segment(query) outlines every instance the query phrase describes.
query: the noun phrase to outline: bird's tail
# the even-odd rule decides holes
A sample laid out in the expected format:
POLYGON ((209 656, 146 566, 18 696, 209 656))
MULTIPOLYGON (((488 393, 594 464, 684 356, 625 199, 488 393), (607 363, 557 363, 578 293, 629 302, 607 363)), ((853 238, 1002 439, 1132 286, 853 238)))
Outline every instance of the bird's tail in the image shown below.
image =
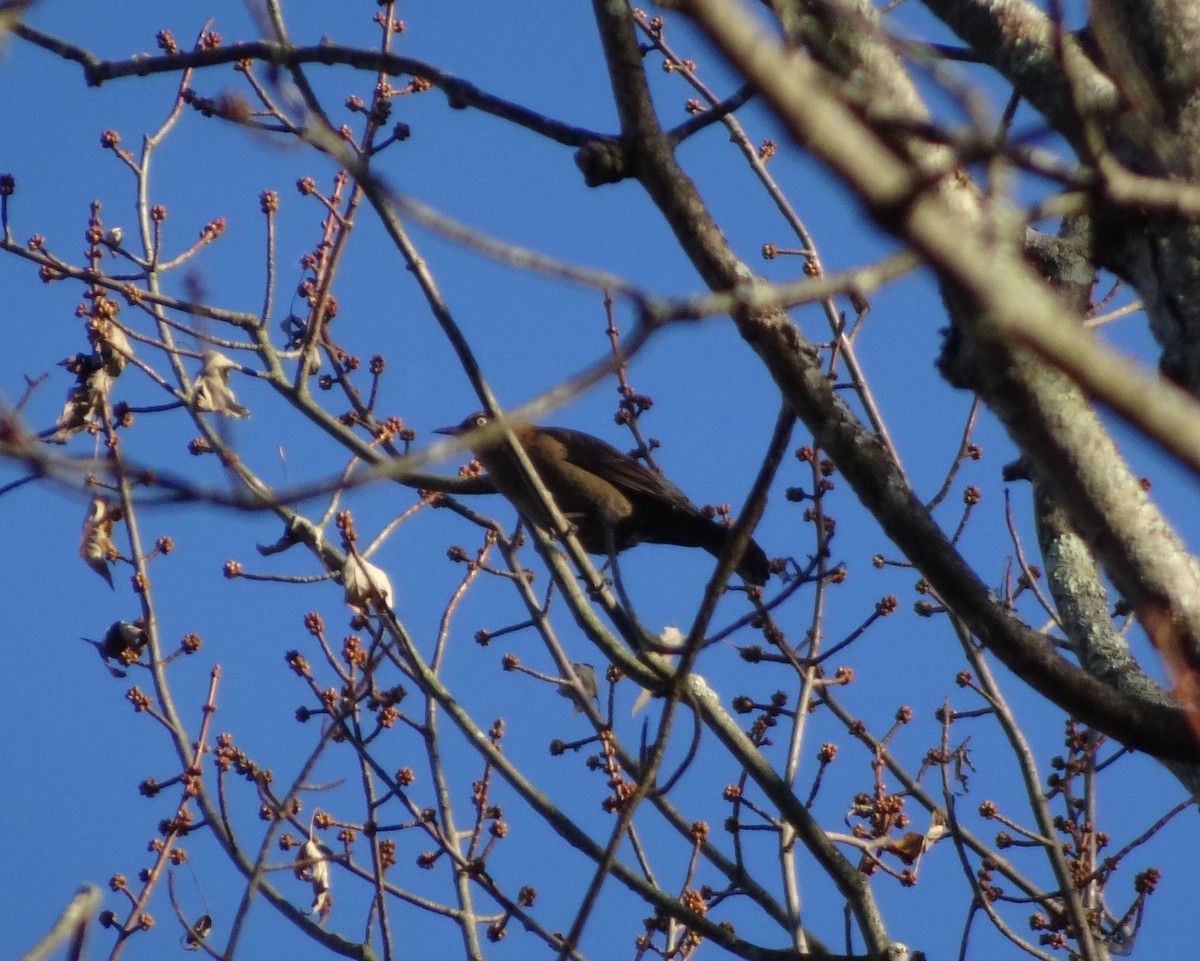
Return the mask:
MULTIPOLYGON (((719 558, 724 552, 731 533, 730 529, 697 513, 695 516, 676 514, 668 518, 661 518, 659 523, 653 526, 653 536, 641 538, 661 543, 700 547, 719 558)), ((752 540, 747 544, 736 572, 750 583, 759 586, 764 585, 770 575, 770 562, 766 554, 756 542, 752 540)))
MULTIPOLYGON (((750 540, 746 546, 736 572, 750 583, 760 587, 764 585, 770 576, 770 561, 764 551, 754 540, 750 540)), ((715 556, 720 556, 724 549, 724 542, 718 550, 708 549, 715 556)), ((728 533, 723 540, 728 541, 728 533)))

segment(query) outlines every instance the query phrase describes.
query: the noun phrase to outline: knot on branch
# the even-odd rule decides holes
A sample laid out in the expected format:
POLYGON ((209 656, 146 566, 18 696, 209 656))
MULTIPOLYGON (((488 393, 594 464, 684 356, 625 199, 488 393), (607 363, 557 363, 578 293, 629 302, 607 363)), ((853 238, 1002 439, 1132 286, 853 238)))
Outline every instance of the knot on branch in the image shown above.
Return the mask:
POLYGON ((634 164, 621 142, 615 139, 592 140, 575 153, 575 163, 583 174, 586 186, 593 187, 620 182, 624 179, 635 176, 634 164))

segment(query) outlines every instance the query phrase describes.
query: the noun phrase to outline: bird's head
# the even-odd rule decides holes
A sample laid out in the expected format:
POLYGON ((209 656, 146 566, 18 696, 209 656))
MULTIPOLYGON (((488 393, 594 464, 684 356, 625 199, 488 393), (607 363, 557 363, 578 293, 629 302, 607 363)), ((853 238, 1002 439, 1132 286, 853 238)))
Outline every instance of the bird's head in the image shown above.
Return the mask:
POLYGON ((434 433, 460 438, 467 437, 467 446, 477 453, 506 447, 504 439, 504 426, 508 426, 522 444, 536 428, 526 422, 507 418, 501 419, 494 417, 486 412, 480 411, 470 415, 458 425, 434 429, 434 433))
POLYGON ((456 437, 464 436, 472 431, 486 427, 492 420, 491 416, 485 412, 479 411, 470 415, 457 425, 435 429, 432 433, 456 437))

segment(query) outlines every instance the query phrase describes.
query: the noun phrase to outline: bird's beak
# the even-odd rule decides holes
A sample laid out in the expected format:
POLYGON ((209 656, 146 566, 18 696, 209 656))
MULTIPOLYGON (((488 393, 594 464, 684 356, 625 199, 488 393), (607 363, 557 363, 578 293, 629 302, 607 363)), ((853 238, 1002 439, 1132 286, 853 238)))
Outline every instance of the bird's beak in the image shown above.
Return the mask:
POLYGON ((437 434, 451 436, 460 436, 463 432, 461 426, 453 426, 451 427, 445 427, 434 429, 432 432, 437 434))

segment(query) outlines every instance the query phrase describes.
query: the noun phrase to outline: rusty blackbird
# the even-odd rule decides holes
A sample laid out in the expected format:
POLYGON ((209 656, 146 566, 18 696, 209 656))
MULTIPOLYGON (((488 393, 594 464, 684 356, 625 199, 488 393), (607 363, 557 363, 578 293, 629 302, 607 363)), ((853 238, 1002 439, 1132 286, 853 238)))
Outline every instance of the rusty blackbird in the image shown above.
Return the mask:
MULTIPOLYGON (((644 542, 703 548, 714 556, 721 556, 731 531, 702 513, 675 486, 633 458, 594 436, 570 429, 538 426, 514 421, 510 426, 563 516, 572 524, 577 538, 586 552, 608 556, 611 549, 619 552, 644 542)), ((551 527, 501 434, 472 447, 498 491, 506 496, 524 516, 547 528, 551 527)), ((751 584, 764 585, 770 573, 768 557, 754 541, 749 541, 736 571, 751 584)), ((457 426, 437 429, 435 433, 460 437, 491 422, 488 413, 474 413, 457 426)))

